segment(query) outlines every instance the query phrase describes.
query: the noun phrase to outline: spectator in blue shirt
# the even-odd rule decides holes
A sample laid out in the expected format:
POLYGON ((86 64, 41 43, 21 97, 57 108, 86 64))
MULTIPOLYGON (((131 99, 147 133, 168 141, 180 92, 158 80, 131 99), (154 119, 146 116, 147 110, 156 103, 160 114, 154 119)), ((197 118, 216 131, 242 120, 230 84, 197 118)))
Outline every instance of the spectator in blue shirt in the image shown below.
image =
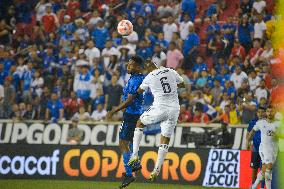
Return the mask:
POLYGON ((219 57, 217 63, 214 67, 218 74, 219 73, 220 75, 222 68, 224 68, 228 70, 230 69, 228 65, 227 63, 226 65, 225 59, 223 57, 219 57))
POLYGON ((75 30, 75 26, 71 21, 71 17, 69 15, 65 15, 63 20, 63 24, 59 27, 59 33, 60 35, 64 34, 67 29, 71 31, 72 32, 76 31, 75 30))
POLYGON ((199 88, 201 88, 205 87, 206 83, 207 85, 207 81, 208 75, 206 69, 204 69, 203 71, 202 69, 201 75, 202 76, 198 78, 196 83, 196 87, 199 88))
POLYGON ((156 43, 156 39, 154 35, 152 33, 151 29, 147 28, 145 31, 144 37, 144 41, 145 39, 147 43, 150 44, 152 50, 153 50, 156 43))
POLYGON ((78 98, 80 98, 86 102, 90 99, 91 91, 91 85, 93 78, 89 70, 89 66, 87 65, 81 65, 79 69, 80 69, 80 72, 76 74, 74 81, 73 88, 73 89, 76 93, 78 98))
POLYGON ((194 26, 192 25, 190 25, 189 28, 189 34, 187 38, 184 42, 183 47, 183 54, 185 58, 184 64, 183 66, 185 70, 191 69, 194 62, 195 61, 198 54, 198 47, 200 43, 200 39, 198 35, 196 34, 194 30, 194 26))
POLYGON ((128 12, 130 17, 135 18, 135 16, 142 12, 141 10, 143 5, 143 2, 140 0, 136 0, 138 1, 131 1, 131 4, 130 2, 127 8, 127 12, 128 12))
POLYGON ((206 32, 207 36, 206 41, 208 42, 213 39, 215 38, 216 34, 220 32, 221 28, 221 27, 217 22, 217 15, 212 15, 211 20, 211 22, 209 26, 207 27, 206 32))
POLYGON ((183 0, 181 4, 181 9, 183 14, 187 14, 189 15, 192 22, 194 22, 195 17, 197 13, 197 6, 195 0, 183 0))
POLYGON ((192 72, 193 70, 193 72, 197 72, 201 73, 203 69, 204 70, 208 70, 207 65, 204 61, 202 56, 197 56, 196 61, 196 62, 193 66, 192 72))
POLYGON ((24 101, 26 100, 30 100, 31 96, 31 94, 30 89, 33 77, 35 70, 33 69, 33 65, 30 61, 27 65, 28 68, 27 69, 23 74, 22 78, 23 82, 23 95, 24 101))
POLYGON ((99 22, 98 20, 97 27, 93 30, 92 34, 92 38, 94 41, 96 45, 96 47, 100 49, 100 50, 104 50, 103 49, 105 46, 106 41, 108 40, 110 36, 109 37, 109 32, 105 27, 104 21, 100 20, 99 22))
POLYGON ((12 84, 15 89, 15 91, 19 93, 20 85, 21 78, 19 73, 15 70, 18 68, 14 65, 12 65, 9 72, 9 76, 13 77, 12 78, 12 84))
POLYGON ((163 49, 167 49, 169 45, 169 43, 164 39, 164 35, 162 32, 158 34, 158 40, 157 38, 156 43, 160 44, 161 48, 163 49))
POLYGON ((117 32, 118 31, 113 31, 112 34, 112 44, 117 47, 117 46, 121 45, 122 41, 122 38, 120 37, 119 36, 117 32))
POLYGON ((225 35, 224 33, 224 38, 228 40, 229 41, 230 49, 233 47, 234 43, 234 35, 237 28, 235 24, 233 22, 233 18, 232 16, 228 16, 227 22, 223 25, 222 30, 223 28, 225 35))
POLYGON ((252 46, 252 42, 254 30, 253 26, 248 22, 248 16, 246 15, 244 15, 238 27, 238 38, 240 43, 245 49, 247 53, 252 46))
POLYGON ((227 93, 230 98, 234 100, 235 100, 236 96, 236 90, 232 82, 227 80, 226 82, 225 80, 225 83, 223 93, 227 93))
POLYGON ((218 9, 217 4, 215 1, 214 3, 212 3, 209 7, 206 12, 206 16, 208 17, 212 17, 211 16, 218 13, 218 9))
POLYGON ((142 40, 139 44, 139 45, 136 51, 136 54, 144 58, 145 59, 150 58, 152 56, 153 52, 149 46, 148 48, 145 40, 142 40))
POLYGON ((162 24, 158 23, 160 22, 154 19, 152 20, 151 21, 150 26, 149 26, 152 32, 157 36, 158 34, 163 32, 163 29, 162 24))
POLYGON ((55 122, 64 118, 64 112, 63 105, 61 101, 58 97, 58 94, 54 92, 51 96, 51 100, 48 101, 47 106, 46 112, 45 115, 45 119, 48 120, 50 119, 51 120, 55 122))
POLYGON ((43 65, 44 71, 47 75, 47 73, 50 74, 51 74, 52 69, 51 68, 52 65, 55 65, 56 60, 54 54, 53 56, 52 48, 47 48, 45 54, 43 56, 43 65))
POLYGON ((101 104, 105 104, 105 98, 102 88, 98 88, 97 91, 97 96, 93 99, 92 106, 92 111, 96 110, 98 105, 101 104))
POLYGON ((144 4, 142 8, 140 13, 139 14, 144 17, 150 17, 155 13, 156 9, 154 5, 149 1, 149 2, 144 4))
POLYGON ((9 72, 10 69, 12 65, 15 65, 15 63, 12 59, 8 58, 7 58, 3 60, 4 68, 4 72, 9 72))
POLYGON ((4 70, 4 65, 1 61, 0 63, 0 84, 3 85, 4 85, 5 78, 8 76, 8 72, 4 70))
POLYGON ((60 40, 60 44, 61 44, 65 41, 70 41, 71 42, 75 40, 75 38, 73 34, 73 33, 70 28, 66 28, 64 33, 61 35, 60 40))

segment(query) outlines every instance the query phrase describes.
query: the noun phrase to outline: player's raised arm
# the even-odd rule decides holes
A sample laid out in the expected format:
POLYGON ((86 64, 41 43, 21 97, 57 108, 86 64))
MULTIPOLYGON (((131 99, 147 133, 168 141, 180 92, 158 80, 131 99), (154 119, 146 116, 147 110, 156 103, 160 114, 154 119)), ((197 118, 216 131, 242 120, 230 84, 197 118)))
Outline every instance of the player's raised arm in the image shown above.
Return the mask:
POLYGON ((247 132, 246 141, 246 148, 249 149, 250 148, 250 144, 253 137, 255 133, 255 131, 253 128, 248 134, 247 132))
POLYGON ((124 109, 128 107, 133 101, 134 100, 136 95, 128 94, 128 96, 127 100, 126 100, 120 104, 120 105, 113 109, 109 112, 108 113, 106 117, 108 118, 112 117, 112 115, 119 111, 124 109))
POLYGON ((186 86, 184 80, 175 70, 171 69, 170 68, 171 72, 175 73, 174 74, 176 79, 178 89, 179 88, 186 88, 186 86))

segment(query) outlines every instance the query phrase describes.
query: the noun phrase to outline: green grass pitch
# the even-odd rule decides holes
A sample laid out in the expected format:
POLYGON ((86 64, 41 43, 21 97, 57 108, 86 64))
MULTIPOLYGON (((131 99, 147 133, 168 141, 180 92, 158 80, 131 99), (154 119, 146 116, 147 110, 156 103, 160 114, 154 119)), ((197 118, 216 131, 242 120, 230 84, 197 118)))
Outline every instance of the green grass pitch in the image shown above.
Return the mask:
MULTIPOLYGON (((82 181, 69 181, 47 180, 0 180, 0 188, 3 189, 118 189, 120 183, 116 182, 98 182, 92 181, 94 182, 82 181)), ((126 189, 206 189, 206 187, 197 186, 183 185, 161 184, 144 183, 140 183, 136 182, 127 187, 126 189)))

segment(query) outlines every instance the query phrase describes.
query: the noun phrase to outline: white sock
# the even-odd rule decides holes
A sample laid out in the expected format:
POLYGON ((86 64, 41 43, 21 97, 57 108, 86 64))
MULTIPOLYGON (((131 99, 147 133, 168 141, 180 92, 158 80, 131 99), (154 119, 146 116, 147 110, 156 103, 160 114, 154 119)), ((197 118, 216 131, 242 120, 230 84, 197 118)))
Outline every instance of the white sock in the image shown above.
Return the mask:
POLYGON ((256 189, 258 185, 263 179, 264 176, 263 175, 261 170, 258 174, 256 179, 252 186, 252 189, 256 189))
POLYGON ((133 151, 132 156, 138 156, 139 146, 142 139, 143 134, 143 130, 145 129, 142 128, 135 128, 133 140, 133 151))
POLYGON ((271 189, 271 186, 272 174, 271 170, 267 169, 265 173, 265 184, 267 189, 271 189))
POLYGON ((159 174, 162 165, 166 156, 166 155, 168 151, 169 146, 166 144, 161 144, 158 150, 158 158, 155 165, 155 172, 156 170, 159 174))

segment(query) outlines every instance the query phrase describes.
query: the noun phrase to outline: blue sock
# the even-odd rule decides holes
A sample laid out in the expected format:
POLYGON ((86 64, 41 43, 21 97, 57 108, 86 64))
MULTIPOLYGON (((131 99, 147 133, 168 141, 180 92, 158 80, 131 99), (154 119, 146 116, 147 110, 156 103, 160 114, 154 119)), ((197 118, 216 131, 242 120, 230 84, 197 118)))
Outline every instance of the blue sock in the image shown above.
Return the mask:
POLYGON ((132 169, 129 165, 128 167, 128 163, 130 159, 132 153, 130 151, 128 152, 123 153, 123 159, 126 175, 127 176, 132 176, 132 169))
POLYGON ((265 180, 262 180, 261 183, 261 188, 264 188, 265 186, 265 180))

